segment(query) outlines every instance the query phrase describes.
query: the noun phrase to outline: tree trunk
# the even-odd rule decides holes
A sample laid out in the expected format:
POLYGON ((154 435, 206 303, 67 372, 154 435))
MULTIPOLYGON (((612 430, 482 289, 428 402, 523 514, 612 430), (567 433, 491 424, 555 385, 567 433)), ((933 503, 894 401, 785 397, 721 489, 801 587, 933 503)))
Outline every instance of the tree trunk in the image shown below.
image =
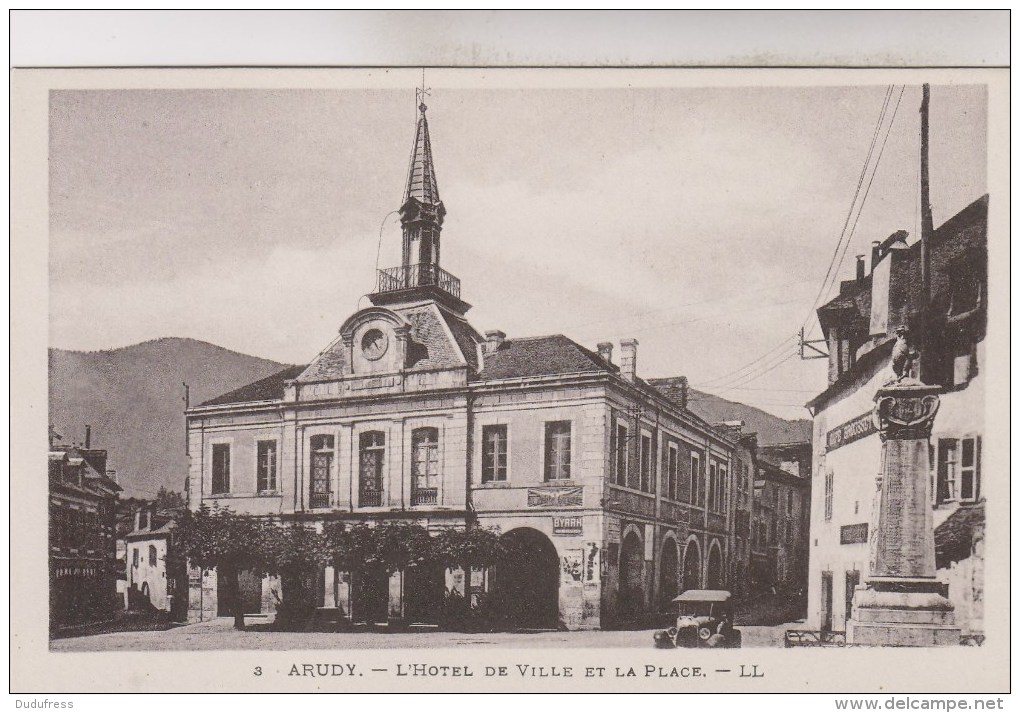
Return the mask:
POLYGON ((239 576, 240 578, 240 570, 236 568, 231 567, 226 569, 225 573, 230 584, 232 590, 231 612, 234 619, 234 628, 237 630, 245 630, 244 610, 241 596, 239 576))

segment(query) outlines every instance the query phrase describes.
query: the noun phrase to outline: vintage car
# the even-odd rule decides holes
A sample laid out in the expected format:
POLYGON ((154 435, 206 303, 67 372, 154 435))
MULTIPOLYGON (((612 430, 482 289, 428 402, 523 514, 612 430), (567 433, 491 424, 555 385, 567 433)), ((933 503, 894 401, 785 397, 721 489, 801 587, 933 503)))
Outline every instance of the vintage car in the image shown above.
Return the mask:
POLYGON ((720 648, 739 648, 741 644, 741 632, 733 628, 733 608, 730 592, 721 590, 687 590, 673 600, 678 606, 678 615, 675 626, 656 632, 654 639, 657 648, 692 648, 697 647, 720 648))

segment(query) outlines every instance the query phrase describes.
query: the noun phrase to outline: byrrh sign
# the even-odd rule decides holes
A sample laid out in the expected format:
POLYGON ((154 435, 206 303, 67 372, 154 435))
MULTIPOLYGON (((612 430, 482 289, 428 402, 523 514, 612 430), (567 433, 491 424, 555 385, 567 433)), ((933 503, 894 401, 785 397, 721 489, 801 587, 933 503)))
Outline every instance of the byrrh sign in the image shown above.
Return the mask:
POLYGON ((872 411, 867 412, 829 431, 826 437, 826 450, 831 451, 877 432, 877 428, 873 422, 872 411))

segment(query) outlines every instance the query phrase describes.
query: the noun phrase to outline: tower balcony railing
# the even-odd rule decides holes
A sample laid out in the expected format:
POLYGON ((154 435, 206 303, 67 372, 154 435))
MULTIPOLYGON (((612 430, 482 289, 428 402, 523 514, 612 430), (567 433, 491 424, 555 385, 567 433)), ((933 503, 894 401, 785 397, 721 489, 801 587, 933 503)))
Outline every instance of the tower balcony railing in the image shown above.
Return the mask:
POLYGON ((460 300, 461 287, 459 279, 437 265, 429 263, 422 263, 413 265, 396 267, 379 270, 378 275, 377 293, 393 292, 416 287, 435 286, 460 300))

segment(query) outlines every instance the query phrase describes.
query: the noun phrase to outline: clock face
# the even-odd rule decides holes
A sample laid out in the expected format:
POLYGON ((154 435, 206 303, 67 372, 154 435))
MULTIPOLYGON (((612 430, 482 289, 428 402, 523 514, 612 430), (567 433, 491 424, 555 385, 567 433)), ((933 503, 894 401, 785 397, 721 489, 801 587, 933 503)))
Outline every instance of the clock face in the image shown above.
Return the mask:
POLYGON ((388 345, 388 340, 386 335, 379 329, 370 329, 364 335, 361 341, 361 347, 364 355, 367 359, 374 360, 379 359, 386 352, 388 345))

